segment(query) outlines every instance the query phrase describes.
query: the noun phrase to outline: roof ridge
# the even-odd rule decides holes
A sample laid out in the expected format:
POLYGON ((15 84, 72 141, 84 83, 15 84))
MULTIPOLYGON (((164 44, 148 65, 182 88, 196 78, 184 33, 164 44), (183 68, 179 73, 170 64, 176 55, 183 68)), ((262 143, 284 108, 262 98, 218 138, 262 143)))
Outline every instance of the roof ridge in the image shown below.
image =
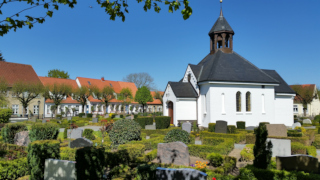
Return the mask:
POLYGON ((21 65, 30 66, 32 65, 27 64, 17 63, 13 62, 1 61, 0 62, 3 63, 16 64, 21 65))

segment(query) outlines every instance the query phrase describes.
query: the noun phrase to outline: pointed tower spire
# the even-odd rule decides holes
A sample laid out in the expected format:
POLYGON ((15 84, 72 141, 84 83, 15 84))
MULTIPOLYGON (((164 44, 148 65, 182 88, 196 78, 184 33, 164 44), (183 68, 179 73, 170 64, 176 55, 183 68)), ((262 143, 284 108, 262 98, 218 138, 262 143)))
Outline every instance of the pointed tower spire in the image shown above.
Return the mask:
POLYGON ((220 17, 223 16, 222 5, 222 0, 220 0, 220 17))

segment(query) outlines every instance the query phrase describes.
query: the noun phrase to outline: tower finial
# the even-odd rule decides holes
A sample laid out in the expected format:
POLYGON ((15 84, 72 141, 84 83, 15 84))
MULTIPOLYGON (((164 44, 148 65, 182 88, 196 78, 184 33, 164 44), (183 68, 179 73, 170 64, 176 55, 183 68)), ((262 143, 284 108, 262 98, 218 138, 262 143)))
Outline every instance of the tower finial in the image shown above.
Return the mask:
POLYGON ((220 0, 220 16, 223 16, 222 7, 222 0, 220 0))

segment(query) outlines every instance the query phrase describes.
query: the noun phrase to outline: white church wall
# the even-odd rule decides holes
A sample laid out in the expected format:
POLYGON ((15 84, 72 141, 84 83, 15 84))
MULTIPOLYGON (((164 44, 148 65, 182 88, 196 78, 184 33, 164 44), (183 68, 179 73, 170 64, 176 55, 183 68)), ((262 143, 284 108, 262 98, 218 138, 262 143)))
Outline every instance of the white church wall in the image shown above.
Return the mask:
POLYGON ((169 116, 169 111, 168 104, 171 100, 173 103, 173 120, 175 125, 177 125, 176 116, 177 112, 176 114, 176 97, 174 93, 169 84, 168 84, 163 96, 163 109, 162 107, 163 112, 163 116, 169 116))
POLYGON ((293 122, 293 97, 295 96, 291 95, 276 95, 275 98, 275 118, 274 123, 277 124, 284 124, 287 126, 292 126, 293 122))
POLYGON ((200 95, 198 99, 198 120, 199 126, 208 127, 208 123, 210 123, 210 113, 207 111, 210 110, 210 95, 209 90, 210 86, 206 84, 207 85, 202 85, 200 91, 200 95))
POLYGON ((189 98, 184 99, 178 98, 176 104, 176 121, 174 121, 175 125, 177 120, 197 120, 197 116, 196 109, 197 103, 195 98, 193 99, 187 99, 189 98))
POLYGON ((192 85, 198 94, 199 94, 200 90, 199 91, 199 86, 197 84, 197 80, 192 70, 189 65, 188 66, 183 79, 183 82, 188 82, 188 75, 191 74, 191 79, 190 81, 192 85))

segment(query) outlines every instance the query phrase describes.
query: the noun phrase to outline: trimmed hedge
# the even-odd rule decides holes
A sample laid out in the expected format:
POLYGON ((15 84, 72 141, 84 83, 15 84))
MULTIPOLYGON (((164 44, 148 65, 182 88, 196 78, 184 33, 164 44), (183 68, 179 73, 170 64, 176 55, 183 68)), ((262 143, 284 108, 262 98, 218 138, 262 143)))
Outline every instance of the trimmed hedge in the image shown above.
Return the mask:
MULTIPOLYGON (((290 139, 292 143, 293 142, 298 142, 304 144, 306 147, 309 143, 309 138, 308 136, 300 137, 281 137, 271 136, 267 138, 283 139, 290 139)), ((256 139, 255 134, 246 134, 246 144, 254 144, 256 139)), ((319 148, 320 146, 320 138, 319 140, 319 148)))
POLYGON ((60 142, 56 140, 44 140, 40 141, 35 141, 29 144, 28 147, 28 157, 27 155, 28 164, 30 175, 30 179, 44 179, 45 159, 53 158, 54 159, 60 159, 60 142))
POLYGON ((85 116, 85 113, 79 113, 79 117, 81 118, 81 117, 85 116))
POLYGON ((37 140, 56 140, 58 136, 59 132, 59 126, 55 124, 51 123, 44 123, 46 124, 40 123, 36 123, 32 125, 30 130, 29 133, 29 137, 31 142, 33 142, 37 140))
POLYGON ((105 149, 101 147, 85 147, 83 148, 77 149, 76 152, 75 159, 77 163, 75 164, 76 174, 77 179, 102 179, 103 177, 104 172, 103 172, 105 164, 105 149))
POLYGON ((77 148, 61 147, 60 150, 60 159, 63 160, 75 161, 75 155, 77 148))
POLYGON ((232 134, 216 133, 204 131, 201 131, 200 134, 200 138, 203 139, 205 137, 216 137, 227 138, 231 138, 237 143, 245 140, 246 138, 245 133, 233 134, 232 134))
POLYGON ((317 152, 315 147, 313 146, 308 146, 306 147, 307 153, 307 154, 315 157, 317 156, 317 152))
POLYGON ((153 123, 153 118, 151 117, 138 117, 140 118, 135 118, 135 121, 140 125, 142 129, 145 129, 145 126, 148 125, 152 125, 153 123))
POLYGON ((236 123, 237 125, 237 129, 245 129, 246 128, 245 125, 245 121, 238 121, 236 123))
POLYGON ((302 144, 298 142, 292 142, 291 145, 291 153, 292 155, 297 154, 306 154, 306 147, 302 144))
POLYGON ((175 129, 181 129, 181 127, 171 127, 167 129, 148 130, 142 129, 141 132, 144 133, 148 136, 150 136, 152 134, 157 134, 166 135, 170 130, 175 129))
POLYGON ((218 167, 222 165, 223 161, 223 159, 222 155, 215 153, 211 153, 207 155, 206 159, 209 160, 210 164, 214 166, 214 167, 218 167))
POLYGON ((84 137, 90 140, 94 140, 95 138, 94 133, 93 135, 94 130, 90 129, 85 129, 83 133, 83 137, 84 137))
POLYGON ((21 158, 13 160, 7 161, 0 161, 0 179, 13 180, 15 180, 21 177, 25 176, 29 174, 29 171, 27 162, 27 158, 25 157, 26 158, 21 158))
POLYGON ((190 142, 190 137, 188 132, 180 129, 174 129, 170 131, 169 131, 165 137, 164 138, 164 142, 167 143, 180 141, 186 144, 189 144, 190 142))
POLYGON ((0 142, 0 151, 9 151, 11 150, 16 151, 21 150, 26 151, 27 149, 28 148, 24 146, 20 146, 12 144, 11 144, 0 142))
POLYGON ((236 126, 232 125, 228 125, 227 128, 228 129, 228 133, 232 134, 236 133, 236 126))
POLYGON ((12 114, 12 110, 10 109, 0 109, 0 123, 7 123, 9 122, 9 118, 10 118, 12 114))
POLYGON ((289 137, 302 137, 303 134, 300 132, 295 131, 297 130, 288 130, 287 135, 289 137))
POLYGON ((1 135, 2 137, 4 142, 7 143, 13 144, 14 142, 14 138, 16 133, 23 131, 27 131, 28 130, 25 124, 19 123, 8 123, 10 124, 6 124, 1 130, 1 135))
POLYGON ((202 145, 207 145, 212 146, 220 144, 224 142, 225 142, 226 139, 225 138, 213 137, 204 137, 202 140, 202 145))
POLYGON ((129 159, 130 162, 135 162, 139 157, 143 157, 145 150, 145 145, 141 144, 122 144, 124 145, 119 145, 118 148, 119 151, 124 151, 121 153, 127 153, 127 155, 129 159))
POLYGON ((205 159, 208 154, 213 152, 216 153, 224 155, 226 155, 233 150, 234 146, 234 141, 232 140, 226 140, 225 142, 215 146, 201 145, 188 145, 189 155, 199 157, 205 159))
POLYGON ((211 132, 215 132, 215 127, 216 123, 209 123, 208 126, 208 131, 211 132))
POLYGON ((255 144, 256 137, 255 134, 246 134, 246 144, 255 144))
POLYGON ((156 116, 155 119, 156 125, 156 129, 165 129, 169 128, 171 119, 171 117, 165 116, 156 116))
POLYGON ((85 116, 88 118, 92 118, 93 114, 91 113, 89 113, 85 116))

